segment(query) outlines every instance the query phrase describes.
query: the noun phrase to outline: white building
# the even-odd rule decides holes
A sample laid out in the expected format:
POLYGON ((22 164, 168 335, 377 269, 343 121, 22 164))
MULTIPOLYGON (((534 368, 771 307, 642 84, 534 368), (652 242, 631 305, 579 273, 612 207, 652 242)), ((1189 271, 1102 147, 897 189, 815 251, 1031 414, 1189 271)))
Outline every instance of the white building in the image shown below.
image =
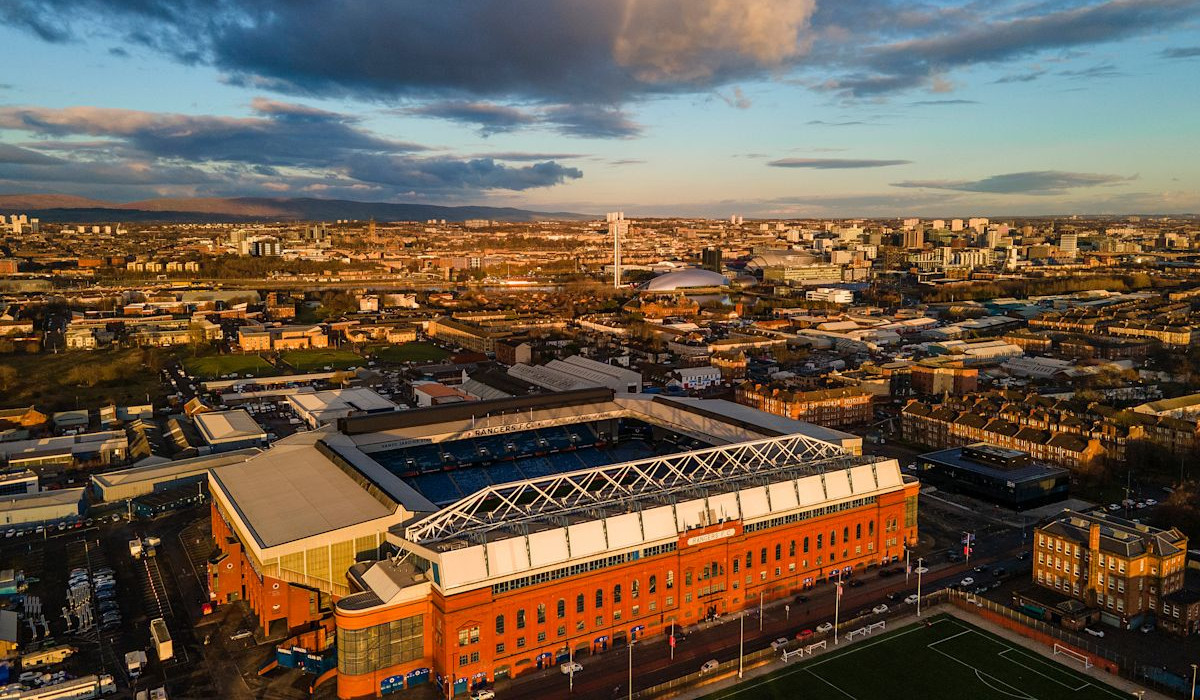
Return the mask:
POLYGON ((672 372, 675 376, 669 383, 690 391, 695 390, 703 390, 721 382, 721 374, 718 368, 706 366, 681 368, 672 372))
POLYGON ((805 295, 807 301, 819 301, 840 304, 849 304, 853 303, 854 297, 853 291, 847 289, 843 289, 826 287, 820 287, 807 291, 805 295))

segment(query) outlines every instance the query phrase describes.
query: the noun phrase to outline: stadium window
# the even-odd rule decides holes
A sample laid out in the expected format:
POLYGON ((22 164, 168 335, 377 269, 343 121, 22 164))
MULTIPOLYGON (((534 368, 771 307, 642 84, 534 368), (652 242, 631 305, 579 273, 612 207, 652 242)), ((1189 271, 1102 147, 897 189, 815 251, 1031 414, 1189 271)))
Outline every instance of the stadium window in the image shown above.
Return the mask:
POLYGON ((655 600, 651 600, 649 604, 649 611, 654 613, 657 609, 657 603, 655 600))
POLYGON ((546 633, 543 631, 539 631, 537 634, 537 639, 539 643, 541 643, 546 641, 546 633))
POLYGON ((546 608, 545 604, 538 604, 537 609, 537 622, 541 624, 546 622, 546 608))
POLYGON ((517 639, 517 646, 518 648, 522 648, 526 646, 526 638, 522 636, 517 639))
POLYGON ((775 545, 775 561, 780 561, 782 557, 782 546, 780 542, 775 545))
POLYGON ((599 609, 603 608, 604 602, 604 594, 603 589, 597 588, 595 594, 595 608, 599 609))
POLYGON ((746 568, 750 568, 752 565, 752 551, 747 551, 745 560, 745 564, 746 568))
POLYGON ((633 579, 631 586, 631 597, 634 599, 638 599, 640 592, 640 583, 639 579, 633 579))
POLYGON ((761 548, 760 555, 760 564, 767 564, 767 549, 765 548, 761 548))
POLYGON ((621 603, 622 597, 622 590, 620 584, 615 584, 613 590, 613 603, 617 604, 621 603))
POLYGON ((657 580, 656 575, 651 575, 649 578, 648 589, 650 594, 656 593, 656 584, 657 580))
POLYGON ((562 637, 566 635, 566 627, 564 626, 559 626, 557 629, 557 636, 562 637))
POLYGON ((479 642, 480 638, 480 630, 478 626, 472 626, 469 630, 469 635, 470 643, 475 644, 479 642))
POLYGON ((669 590, 673 588, 674 584, 674 574, 673 570, 668 570, 666 578, 666 588, 669 590))
POLYGON ((868 521, 868 535, 869 537, 873 537, 874 533, 874 521, 872 520, 873 521, 868 521))
POLYGON ((517 628, 520 629, 524 629, 526 625, 526 615, 524 609, 519 609, 516 614, 517 628))
POLYGON ((822 549, 823 534, 818 534, 816 538, 816 549, 818 550, 822 549))
POLYGON ((835 546, 837 541, 836 538, 836 531, 831 530, 829 540, 829 545, 831 548, 835 546))
POLYGON ((856 524, 856 539, 861 539, 862 537, 862 527, 861 523, 857 523, 859 524, 856 524))
POLYGON ((495 622, 495 626, 496 634, 500 635, 504 634, 505 629, 505 620, 504 615, 496 615, 495 622))
POLYGON ((469 661, 469 656, 465 655, 460 655, 459 660, 459 665, 464 666, 468 665, 469 661))
POLYGON ((640 613, 640 607, 639 605, 635 605, 633 606, 632 607, 632 616, 637 617, 640 613))
POLYGON ((796 544, 795 540, 791 540, 789 546, 789 557, 794 557, 796 554, 796 544))
POLYGON ((476 651, 470 653, 470 659, 471 663, 478 663, 480 660, 480 653, 476 651))
POLYGON ((584 612, 585 604, 585 599, 583 594, 579 594, 577 597, 577 604, 576 602, 577 613, 581 613, 584 612))
POLYGON ((733 573, 738 575, 740 567, 740 559, 733 559, 733 573))
POLYGON ((565 600, 560 598, 557 603, 557 608, 556 610, 558 619, 561 619, 565 617, 565 612, 566 608, 565 604, 565 600))
POLYGON ((691 586, 693 582, 693 579, 691 570, 685 571, 685 586, 691 586))
POLYGON ((595 619, 595 626, 598 627, 602 627, 604 623, 604 620, 603 616, 596 616, 595 619))
POLYGON ((579 620, 576 624, 576 630, 581 632, 584 631, 585 627, 585 623, 583 620, 579 620))
POLYGON ((458 631, 458 643, 460 647, 469 645, 469 630, 465 628, 458 631))
POLYGON ((505 645, 503 643, 500 643, 496 644, 496 654, 499 655, 504 653, 505 649, 505 645))
POLYGON ((803 540, 803 552, 808 554, 809 550, 809 537, 805 536, 803 540))
POLYGON ((843 535, 842 539, 843 543, 847 542, 849 539, 849 527, 845 526, 843 530, 843 535))

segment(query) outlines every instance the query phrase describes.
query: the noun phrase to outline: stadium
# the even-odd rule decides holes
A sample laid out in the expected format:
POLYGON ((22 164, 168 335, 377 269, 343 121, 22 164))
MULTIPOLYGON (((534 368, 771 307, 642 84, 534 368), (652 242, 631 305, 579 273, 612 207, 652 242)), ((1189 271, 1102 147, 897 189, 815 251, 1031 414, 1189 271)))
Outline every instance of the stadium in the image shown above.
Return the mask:
POLYGON ((617 393, 608 388, 579 390, 344 418, 335 425, 291 436, 248 460, 212 470, 213 534, 219 549, 210 562, 210 596, 217 604, 246 599, 265 630, 276 636, 332 618, 337 625, 337 695, 348 698, 385 695, 430 682, 455 692, 552 664, 572 654, 597 653, 627 641, 791 594, 825 579, 896 559, 916 536, 916 481, 902 476, 895 460, 861 456, 860 438, 723 401, 617 393))

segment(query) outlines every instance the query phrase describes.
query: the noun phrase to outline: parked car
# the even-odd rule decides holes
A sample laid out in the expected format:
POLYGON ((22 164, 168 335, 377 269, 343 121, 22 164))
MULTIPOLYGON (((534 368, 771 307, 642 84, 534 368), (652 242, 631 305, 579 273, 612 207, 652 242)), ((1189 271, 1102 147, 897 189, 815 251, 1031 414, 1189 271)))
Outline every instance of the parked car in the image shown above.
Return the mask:
POLYGON ((471 700, 494 700, 495 696, 495 692, 490 689, 480 689, 475 691, 471 695, 471 700))
POLYGON ((920 598, 915 593, 909 595, 904 599, 904 603, 909 605, 916 604, 920 598))
POLYGON ((817 633, 827 633, 833 630, 833 624, 829 622, 820 624, 816 628, 817 633))
POLYGON ((1157 505, 1157 500, 1152 498, 1146 498, 1145 501, 1144 501, 1147 507, 1151 507, 1157 505))
POLYGON ((699 672, 702 674, 708 673, 713 671, 719 667, 719 662, 715 659, 710 659, 704 663, 701 667, 699 672))
POLYGON ((1089 634, 1096 637, 1101 637, 1101 638, 1105 636, 1105 632, 1103 630, 1099 630, 1091 628, 1084 628, 1084 631, 1089 634))
POLYGON ((783 647, 786 646, 789 641, 786 637, 781 637, 771 642, 770 647, 771 645, 772 650, 778 650, 783 647))
POLYGON ((811 629, 805 629, 796 634, 796 639, 801 641, 806 640, 814 636, 814 631, 811 629))
POLYGON ((960 581, 960 585, 965 588, 974 585, 975 581, 973 577, 968 576, 960 581))
POLYGON ((977 573, 986 573, 989 569, 988 565, 984 564, 980 564, 974 567, 974 571, 977 573))
POLYGON ((882 603, 871 609, 874 614, 882 614, 888 612, 889 608, 888 605, 882 603))
POLYGON ((1152 632, 1155 628, 1154 622, 1144 622, 1138 629, 1143 633, 1148 633, 1152 632))
POLYGON ((563 675, 570 675, 574 673, 578 673, 582 671, 584 667, 579 663, 574 661, 570 661, 559 666, 563 675))
POLYGON ((1114 512, 1121 510, 1121 508, 1120 504, 1114 503, 1108 505, 1108 510, 1114 512))

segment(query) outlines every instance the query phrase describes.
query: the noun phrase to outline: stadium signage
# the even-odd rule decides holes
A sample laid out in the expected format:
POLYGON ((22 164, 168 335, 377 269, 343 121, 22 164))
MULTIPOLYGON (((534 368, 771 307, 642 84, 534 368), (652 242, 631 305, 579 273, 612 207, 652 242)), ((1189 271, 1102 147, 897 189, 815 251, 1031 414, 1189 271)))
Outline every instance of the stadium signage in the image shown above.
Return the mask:
POLYGON ((731 537, 735 535, 737 531, 734 527, 690 537, 685 542, 686 546, 693 546, 715 541, 731 537))

